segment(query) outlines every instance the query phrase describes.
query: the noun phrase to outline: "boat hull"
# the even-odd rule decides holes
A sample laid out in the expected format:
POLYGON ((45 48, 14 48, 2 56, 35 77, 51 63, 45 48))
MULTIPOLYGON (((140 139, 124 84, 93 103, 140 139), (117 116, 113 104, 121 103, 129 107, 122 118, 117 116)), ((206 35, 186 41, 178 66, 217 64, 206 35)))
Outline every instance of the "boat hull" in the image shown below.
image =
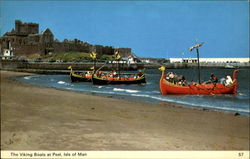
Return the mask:
POLYGON ((140 78, 132 80, 109 80, 97 77, 96 75, 93 75, 92 80, 93 84, 97 85, 101 85, 114 84, 114 85, 118 84, 116 85, 121 84, 141 84, 146 83, 146 81, 145 76, 140 77, 140 78))
POLYGON ((82 75, 74 73, 71 73, 70 76, 71 81, 74 82, 91 82, 92 81, 91 77, 87 78, 82 76, 82 75))
POLYGON ((164 77, 164 71, 162 72, 162 76, 160 80, 160 87, 161 93, 162 95, 173 94, 192 94, 190 95, 199 94, 203 95, 222 94, 236 94, 237 92, 238 82, 236 78, 236 73, 240 71, 239 70, 235 70, 233 74, 233 81, 230 85, 226 86, 225 85, 216 83, 217 84, 191 84, 183 86, 175 84, 172 83, 167 81, 164 77))
POLYGON ((163 79, 161 82, 160 87, 162 95, 173 94, 201 94, 205 95, 216 94, 234 94, 237 86, 237 81, 235 81, 229 86, 225 86, 222 84, 208 84, 204 85, 200 84, 196 85, 191 84, 186 86, 179 86, 171 83, 166 80, 163 79))

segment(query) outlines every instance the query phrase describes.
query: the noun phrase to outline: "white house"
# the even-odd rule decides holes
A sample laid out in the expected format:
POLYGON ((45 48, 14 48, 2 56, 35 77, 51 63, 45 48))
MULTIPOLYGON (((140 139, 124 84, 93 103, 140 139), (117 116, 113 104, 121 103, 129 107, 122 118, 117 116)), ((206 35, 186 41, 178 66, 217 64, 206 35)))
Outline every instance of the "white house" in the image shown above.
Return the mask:
POLYGON ((128 64, 132 64, 136 63, 136 62, 133 56, 128 56, 128 64))
POLYGON ((12 49, 3 49, 3 55, 0 57, 3 59, 12 59, 14 56, 12 49))

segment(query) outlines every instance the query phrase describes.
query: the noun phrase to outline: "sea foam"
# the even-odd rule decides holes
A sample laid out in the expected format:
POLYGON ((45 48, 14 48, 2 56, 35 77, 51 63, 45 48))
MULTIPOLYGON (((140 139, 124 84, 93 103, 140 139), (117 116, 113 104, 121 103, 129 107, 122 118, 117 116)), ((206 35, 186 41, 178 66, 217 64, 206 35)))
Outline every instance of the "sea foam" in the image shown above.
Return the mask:
POLYGON ((114 88, 113 91, 117 91, 131 93, 137 93, 141 91, 137 90, 125 89, 118 88, 114 88))
POLYGON ((59 81, 56 83, 61 84, 65 84, 65 82, 63 81, 59 81))
POLYGON ((26 76, 26 77, 23 78, 25 79, 31 79, 31 77, 30 76, 26 76))

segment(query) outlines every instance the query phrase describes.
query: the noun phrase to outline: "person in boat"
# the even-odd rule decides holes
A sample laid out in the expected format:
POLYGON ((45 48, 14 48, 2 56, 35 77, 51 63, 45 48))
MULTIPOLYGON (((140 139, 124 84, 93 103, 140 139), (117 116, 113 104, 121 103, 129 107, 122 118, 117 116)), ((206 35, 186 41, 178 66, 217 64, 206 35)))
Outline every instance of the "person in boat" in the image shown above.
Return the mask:
POLYGON ((86 79, 87 78, 89 78, 93 75, 89 72, 91 71, 87 71, 85 74, 86 79))
POLYGON ((110 77, 117 77, 118 75, 116 71, 117 70, 112 70, 111 74, 110 72, 110 77))
POLYGON ((99 77, 101 77, 102 72, 101 71, 97 71, 99 72, 96 72, 96 75, 99 77))
POLYGON ((113 73, 112 72, 108 74, 108 78, 109 77, 113 78, 113 73))
POLYGON ((212 73, 211 72, 210 81, 215 84, 216 83, 218 83, 218 78, 212 73))
POLYGON ((173 72, 169 72, 166 76, 166 79, 169 79, 174 78, 175 74, 173 72))
POLYGON ((166 74, 166 80, 172 83, 174 83, 174 79, 175 75, 173 72, 170 72, 166 74))
POLYGON ((139 71, 137 75, 137 78, 140 78, 142 75, 143 77, 143 75, 142 71, 139 71))
POLYGON ((125 80, 128 80, 129 78, 126 74, 124 77, 125 80))
POLYGON ((233 81, 231 77, 232 76, 227 75, 226 77, 225 84, 227 86, 233 83, 233 81))
POLYGON ((184 76, 183 75, 181 76, 180 85, 184 86, 187 85, 187 82, 184 76))
POLYGON ((166 76, 166 80, 172 83, 180 85, 186 85, 187 83, 185 77, 182 75, 178 75, 172 72, 169 72, 166 76))
POLYGON ((227 77, 222 77, 219 81, 220 84, 224 84, 225 86, 226 78, 227 77))

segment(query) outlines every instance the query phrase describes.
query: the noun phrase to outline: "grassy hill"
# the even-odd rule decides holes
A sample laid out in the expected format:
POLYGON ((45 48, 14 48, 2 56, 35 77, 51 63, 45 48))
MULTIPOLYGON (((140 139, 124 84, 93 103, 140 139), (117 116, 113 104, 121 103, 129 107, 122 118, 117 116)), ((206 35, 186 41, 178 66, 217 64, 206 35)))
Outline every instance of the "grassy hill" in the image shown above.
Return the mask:
MULTIPOLYGON (((81 61, 92 60, 89 54, 90 53, 74 52, 54 52, 56 53, 51 53, 47 55, 41 56, 43 55, 35 54, 27 56, 28 59, 36 60, 49 61, 55 61, 60 60, 66 62, 72 62, 74 61, 79 62, 81 61)), ((98 56, 97 54, 97 59, 100 60, 112 60, 112 56, 110 55, 104 55, 98 56)))

